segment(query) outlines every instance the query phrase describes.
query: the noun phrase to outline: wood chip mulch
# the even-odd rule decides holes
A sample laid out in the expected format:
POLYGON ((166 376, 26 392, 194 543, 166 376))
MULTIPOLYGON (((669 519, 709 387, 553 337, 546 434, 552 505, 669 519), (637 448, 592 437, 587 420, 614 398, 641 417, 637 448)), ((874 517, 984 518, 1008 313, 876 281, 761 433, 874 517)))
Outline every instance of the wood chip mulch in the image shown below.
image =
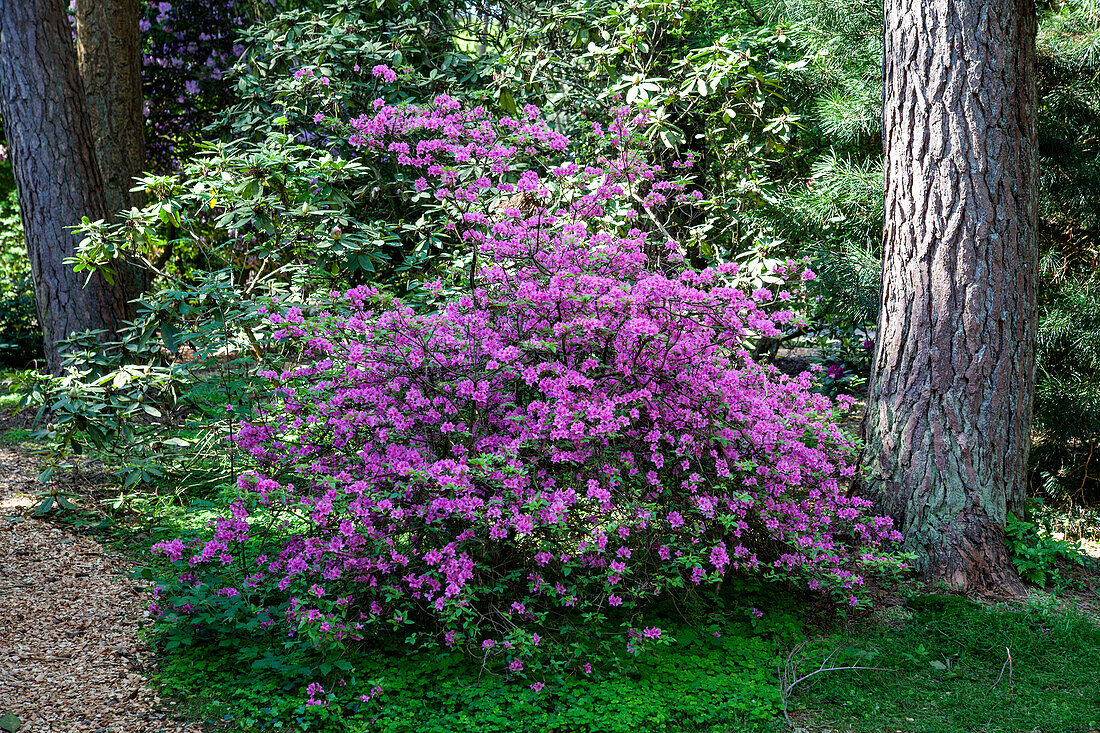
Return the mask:
POLYGON ((140 583, 126 578, 131 564, 119 555, 103 548, 93 539, 50 522, 29 516, 36 491, 36 462, 18 448, 0 448, 0 719, 8 713, 20 719, 19 733, 87 732, 92 733, 152 732, 161 733, 199 733, 200 725, 180 721, 148 686, 147 672, 153 667, 153 654, 138 637, 148 598, 140 583))

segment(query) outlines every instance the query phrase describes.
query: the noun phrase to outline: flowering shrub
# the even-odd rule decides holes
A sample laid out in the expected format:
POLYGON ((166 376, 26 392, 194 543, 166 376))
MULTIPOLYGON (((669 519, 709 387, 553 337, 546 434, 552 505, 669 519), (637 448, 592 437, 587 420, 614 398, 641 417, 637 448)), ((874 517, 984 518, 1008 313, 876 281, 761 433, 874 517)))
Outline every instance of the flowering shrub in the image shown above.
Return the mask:
POLYGON ((202 129, 211 123, 216 115, 233 100, 232 85, 226 75, 245 49, 238 40, 238 34, 252 19, 243 2, 211 2, 207 0, 147 0, 138 26, 143 35, 143 84, 146 103, 147 133, 146 138, 149 163, 162 170, 170 169, 202 140, 202 129))
POLYGON ((662 236, 665 218, 690 199, 683 180, 666 180, 633 132, 644 121, 622 110, 608 130, 594 129, 593 158, 586 166, 566 160, 571 142, 550 128, 534 108, 498 122, 443 95, 431 105, 386 106, 350 122, 349 143, 405 168, 412 195, 431 195, 451 212, 450 233, 472 253, 453 292, 420 311, 366 286, 335 294, 328 308, 281 307, 269 316, 278 336, 300 348, 298 362, 260 374, 271 381, 272 405, 255 419, 241 424, 234 442, 253 467, 238 478, 239 497, 207 541, 172 540, 155 546, 185 572, 161 590, 154 611, 164 622, 192 623, 215 607, 329 650, 391 628, 412 641, 463 649, 540 690, 552 671, 590 673, 601 664, 589 635, 611 616, 623 622, 621 641, 631 653, 670 638, 637 616, 653 597, 719 582, 733 572, 766 573, 838 593, 854 604, 866 571, 898 565, 881 546, 898 538, 888 519, 868 515, 869 501, 845 495, 852 445, 832 422, 839 405, 812 391, 814 376, 789 377, 753 362, 746 347, 797 319, 789 305, 812 273, 791 263, 779 271, 783 287, 746 292, 732 263, 696 272, 684 266, 676 244, 662 236))

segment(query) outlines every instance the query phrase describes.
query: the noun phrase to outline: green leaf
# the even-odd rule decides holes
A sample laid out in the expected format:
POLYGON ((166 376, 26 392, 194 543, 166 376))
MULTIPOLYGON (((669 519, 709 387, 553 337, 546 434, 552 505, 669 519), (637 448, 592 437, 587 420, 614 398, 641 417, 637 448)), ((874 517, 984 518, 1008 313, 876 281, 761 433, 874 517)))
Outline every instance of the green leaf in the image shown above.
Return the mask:
POLYGON ((514 99, 510 92, 506 90, 501 90, 498 100, 503 110, 511 115, 516 115, 518 112, 518 108, 514 99))
POLYGON ((34 516, 43 516, 47 514, 52 507, 54 500, 54 496, 47 496, 39 503, 33 511, 34 516))
POLYGON ((0 717, 0 731, 4 731, 8 733, 15 733, 21 726, 21 720, 13 714, 9 713, 6 713, 0 717))
POLYGON ((662 143, 668 148, 673 148, 684 143, 686 138, 680 130, 674 127, 660 130, 659 137, 662 143))
POLYGON ((172 324, 168 323, 162 323, 160 327, 161 336, 167 348, 173 353, 178 350, 178 332, 172 324))

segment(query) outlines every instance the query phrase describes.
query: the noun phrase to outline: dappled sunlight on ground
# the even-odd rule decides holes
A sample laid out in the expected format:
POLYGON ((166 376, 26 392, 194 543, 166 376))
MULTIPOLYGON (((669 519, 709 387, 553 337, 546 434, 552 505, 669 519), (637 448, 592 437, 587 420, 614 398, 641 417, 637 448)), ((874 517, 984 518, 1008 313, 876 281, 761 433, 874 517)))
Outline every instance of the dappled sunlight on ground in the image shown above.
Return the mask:
POLYGON ((117 553, 102 547, 95 539, 49 521, 28 516, 36 501, 33 494, 39 467, 36 458, 19 449, 0 446, 0 715, 7 713, 19 718, 21 733, 197 733, 199 726, 180 722, 147 683, 154 656, 138 635, 148 597, 142 584, 127 578, 133 563, 117 553))
POLYGON ((25 509, 30 508, 34 503, 34 499, 30 495, 22 494, 17 494, 0 498, 0 511, 6 510, 25 509))
MULTIPOLYGON (((1080 541, 1080 547, 1084 553, 1092 557, 1100 559, 1100 542, 1084 539, 1080 541)), ((1065 540, 1065 533, 1055 532, 1051 536, 1056 540, 1065 540)))

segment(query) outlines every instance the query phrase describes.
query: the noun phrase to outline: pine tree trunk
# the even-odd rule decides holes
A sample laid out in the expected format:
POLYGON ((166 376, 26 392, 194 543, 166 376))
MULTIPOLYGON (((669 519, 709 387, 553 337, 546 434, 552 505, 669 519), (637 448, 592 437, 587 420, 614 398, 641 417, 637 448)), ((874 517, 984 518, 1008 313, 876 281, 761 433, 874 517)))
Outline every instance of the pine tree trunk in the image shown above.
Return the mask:
POLYGON ((97 158, 104 185, 108 212, 112 215, 136 204, 131 189, 135 177, 141 174, 145 156, 143 102, 141 70, 141 40, 138 26, 140 6, 138 0, 76 0, 77 56, 97 158))
MULTIPOLYGON (((103 183, 109 221, 115 219, 120 212, 142 204, 141 195, 130 191, 145 162, 143 95, 141 71, 141 37, 138 24, 141 8, 139 0, 75 0, 77 66, 81 77, 97 161, 103 183)), ((129 263, 120 262, 114 270, 125 291, 134 298, 151 285, 150 272, 129 263)))
POLYGON ((883 287, 871 391, 868 403, 861 491, 896 522, 925 577, 966 591, 1020 590, 1019 579, 1007 555, 1004 534, 1006 511, 1019 511, 1025 498, 1034 376, 1037 258, 1035 241, 1037 184, 1035 43, 1036 19, 1033 0, 887 0, 885 17, 884 92, 885 211, 883 287))
POLYGON ((108 211, 85 106, 84 91, 77 69, 72 33, 61 0, 0 0, 0 109, 11 154, 34 285, 39 321, 44 333, 47 369, 60 374, 62 359, 57 342, 76 330, 103 329, 113 334, 132 313, 125 284, 117 279, 112 286, 96 274, 85 285, 86 273, 76 273, 63 260, 73 254, 80 237, 69 229, 86 216, 92 219, 105 219, 108 211))

